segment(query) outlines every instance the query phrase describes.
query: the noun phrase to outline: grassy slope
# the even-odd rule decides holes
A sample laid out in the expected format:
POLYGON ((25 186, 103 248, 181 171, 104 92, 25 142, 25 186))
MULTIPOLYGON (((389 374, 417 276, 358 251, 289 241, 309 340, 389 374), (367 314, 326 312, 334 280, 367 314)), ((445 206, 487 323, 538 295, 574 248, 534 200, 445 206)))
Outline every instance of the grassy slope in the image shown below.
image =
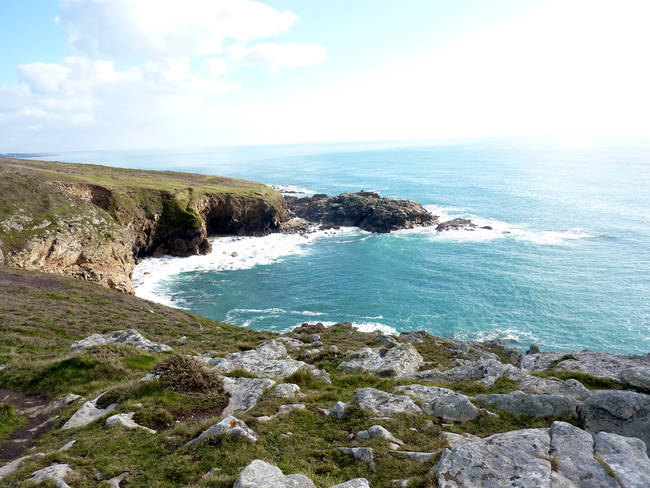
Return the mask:
POLYGON ((190 209, 191 205, 204 194, 222 194, 258 198, 280 205, 282 197, 278 192, 262 184, 239 179, 186 173, 150 171, 118 168, 95 165, 17 159, 0 157, 0 222, 16 213, 20 209, 32 219, 29 229, 22 231, 0 230, 0 241, 14 249, 19 249, 26 239, 56 230, 57 222, 66 219, 87 217, 91 203, 72 199, 65 193, 48 184, 53 181, 71 183, 98 185, 111 190, 112 194, 107 210, 119 223, 121 217, 138 207, 147 213, 164 210, 168 218, 179 221, 169 222, 172 226, 200 226, 201 222, 190 209), (171 200, 163 201, 158 196, 161 192, 173 196, 171 200), (50 224, 38 229, 33 228, 48 220, 50 224), (162 204, 169 207, 163 210, 162 204))
MULTIPOLYGON (((74 487, 98 486, 93 479, 97 468, 107 479, 129 470, 128 487, 173 487, 177 486, 230 487, 243 467, 256 457, 278 465, 287 473, 302 472, 311 476, 320 488, 357 477, 367 477, 373 486, 388 486, 391 479, 411 477, 414 486, 432 486, 426 474, 436 459, 421 464, 391 453, 385 441, 357 442, 347 436, 378 423, 406 442, 406 450, 432 451, 445 445, 438 422, 425 416, 402 416, 389 421, 373 419, 357 409, 349 408, 343 421, 323 416, 318 409, 331 407, 336 401, 349 401, 356 388, 370 386, 387 391, 404 382, 355 373, 342 373, 336 369, 348 349, 374 344, 375 336, 340 326, 321 333, 324 349, 336 344, 341 354, 327 353, 313 360, 314 364, 332 374, 332 385, 321 383, 302 373, 286 381, 299 383, 306 397, 298 401, 306 404, 306 409, 266 423, 256 420, 257 416, 274 414, 282 402, 267 393, 253 411, 239 415, 259 434, 260 440, 254 444, 235 439, 220 439, 189 448, 183 445, 220 418, 215 397, 181 393, 164 388, 159 382, 135 383, 166 354, 149 354, 126 347, 106 346, 74 355, 68 354, 70 343, 94 333, 135 327, 149 339, 171 345, 178 353, 193 354, 211 352, 216 355, 249 348, 274 335, 220 323, 99 287, 87 282, 41 273, 0 267, 0 364, 7 367, 0 372, 0 387, 57 397, 72 392, 91 397, 107 389, 111 398, 120 400, 118 411, 137 411, 140 422, 163 431, 153 436, 145 432, 104 427, 101 421, 80 429, 65 431, 59 429, 79 405, 62 408, 52 430, 35 440, 36 451, 49 454, 26 461, 18 472, 2 481, 15 487, 33 471, 55 462, 69 463, 80 475, 70 483, 74 487), (372 446, 375 450, 377 473, 337 451, 338 446, 372 446), (78 441, 68 452, 55 452, 60 446, 73 439, 78 441), (220 470, 205 480, 202 476, 214 467, 220 470)), ((444 428, 486 435, 515 428, 548 425, 551 421, 518 418, 505 414, 498 420, 483 415, 473 422, 444 428)), ((442 366, 455 358, 439 341, 430 340, 416 345, 426 360, 442 366)), ((471 394, 487 391, 478 385, 466 383, 455 388, 471 394)), ((511 391, 517 384, 499 384, 491 391, 511 391)), ((21 419, 12 419, 17 426, 21 419)))

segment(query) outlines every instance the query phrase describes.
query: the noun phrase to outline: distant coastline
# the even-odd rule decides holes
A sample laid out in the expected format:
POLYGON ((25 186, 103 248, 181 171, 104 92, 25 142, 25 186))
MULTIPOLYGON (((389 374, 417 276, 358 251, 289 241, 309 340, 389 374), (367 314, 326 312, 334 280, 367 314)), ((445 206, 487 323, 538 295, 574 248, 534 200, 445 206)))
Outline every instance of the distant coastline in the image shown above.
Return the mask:
POLYGON ((57 156, 57 154, 49 153, 0 153, 0 157, 13 158, 26 158, 47 157, 52 157, 57 156))

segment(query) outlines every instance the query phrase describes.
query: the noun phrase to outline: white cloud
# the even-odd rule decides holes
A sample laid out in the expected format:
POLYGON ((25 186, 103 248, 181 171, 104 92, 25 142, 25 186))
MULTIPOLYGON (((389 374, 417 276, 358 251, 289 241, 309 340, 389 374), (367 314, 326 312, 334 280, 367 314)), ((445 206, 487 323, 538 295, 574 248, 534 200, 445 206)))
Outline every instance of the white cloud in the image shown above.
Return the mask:
POLYGON ((241 62, 248 65, 265 67, 272 72, 275 72, 282 68, 289 67, 307 67, 319 64, 327 58, 327 53, 325 48, 318 44, 289 44, 267 43, 258 43, 249 48, 242 44, 235 44, 228 46, 227 52, 230 59, 241 62))
POLYGON ((210 58, 203 61, 203 66, 209 75, 213 77, 218 77, 223 75, 227 73, 228 69, 226 63, 222 59, 216 58, 210 58))
POLYGON ((62 0, 58 22, 68 34, 69 44, 86 56, 111 58, 120 57, 131 59, 147 59, 217 53, 222 50, 222 42, 229 39, 244 42, 273 36, 287 31, 298 17, 289 11, 280 11, 256 1, 242 0, 62 0))

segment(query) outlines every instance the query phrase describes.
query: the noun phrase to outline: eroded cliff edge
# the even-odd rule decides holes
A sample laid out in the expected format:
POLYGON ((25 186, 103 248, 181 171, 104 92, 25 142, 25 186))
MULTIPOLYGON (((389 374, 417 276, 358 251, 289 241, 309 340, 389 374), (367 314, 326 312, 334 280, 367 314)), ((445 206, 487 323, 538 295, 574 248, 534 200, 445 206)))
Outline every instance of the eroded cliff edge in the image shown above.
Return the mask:
POLYGON ((135 170, 92 165, 0 158, 0 264, 45 271, 85 279, 128 293, 133 293, 132 273, 137 259, 146 255, 161 254, 184 256, 209 253, 210 244, 206 237, 216 234, 262 235, 278 230, 281 223, 289 219, 289 211, 282 195, 270 187, 245 180, 184 173, 135 170))

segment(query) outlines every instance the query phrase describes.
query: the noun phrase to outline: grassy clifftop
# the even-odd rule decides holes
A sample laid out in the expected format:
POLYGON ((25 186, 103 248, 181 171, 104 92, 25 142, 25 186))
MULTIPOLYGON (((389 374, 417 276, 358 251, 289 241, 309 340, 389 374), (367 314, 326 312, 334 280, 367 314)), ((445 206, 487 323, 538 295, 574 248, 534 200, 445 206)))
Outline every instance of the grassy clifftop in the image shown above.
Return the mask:
POLYGON ((125 291, 132 291, 130 279, 135 257, 156 253, 187 255, 207 252, 210 246, 205 237, 213 233, 264 234, 275 230, 289 216, 282 195, 265 185, 244 180, 186 173, 137 170, 82 164, 0 158, 0 262, 16 266, 53 272, 86 279, 125 291))

